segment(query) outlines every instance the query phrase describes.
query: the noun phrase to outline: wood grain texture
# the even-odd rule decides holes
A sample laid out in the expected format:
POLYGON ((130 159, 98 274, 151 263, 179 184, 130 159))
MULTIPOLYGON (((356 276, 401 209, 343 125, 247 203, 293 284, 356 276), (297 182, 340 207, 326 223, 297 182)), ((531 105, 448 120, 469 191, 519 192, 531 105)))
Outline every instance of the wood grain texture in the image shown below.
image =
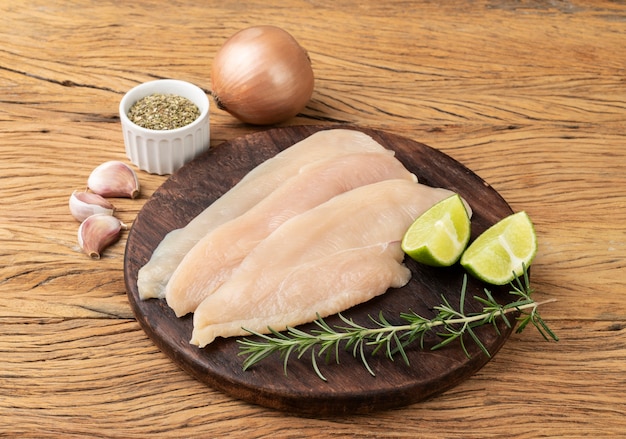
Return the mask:
MULTIPOLYGON (((33 1, 0 3, 0 319, 0 437, 369 437, 444 437, 448 438, 533 437, 620 437, 626 429, 626 300, 625 295, 626 225, 626 4, 600 0, 537 1, 492 0, 436 2, 314 1, 166 2, 138 0, 131 3, 79 1, 33 1), (511 337, 497 357, 470 380, 434 399, 397 410, 335 419, 294 417, 237 401, 187 376, 153 345, 134 319, 125 294, 122 272, 125 236, 98 261, 90 261, 76 249, 76 224, 66 210, 70 191, 85 186, 89 171, 107 159, 125 160, 117 107, 124 92, 140 82, 167 76, 190 81, 209 91, 211 59, 224 40, 241 27, 259 23, 276 24, 289 30, 310 53, 317 81, 313 98, 303 113, 284 125, 346 123, 388 131, 434 146, 470 168, 502 194, 515 210, 527 210, 537 227, 540 249, 532 271, 538 300, 554 296, 559 300, 541 311, 562 341, 548 344, 530 330, 511 337)), ((211 108, 212 146, 260 129, 242 125, 221 111, 211 108)), ((131 224, 146 200, 166 179, 141 173, 142 195, 138 200, 114 200, 121 219, 131 224)))

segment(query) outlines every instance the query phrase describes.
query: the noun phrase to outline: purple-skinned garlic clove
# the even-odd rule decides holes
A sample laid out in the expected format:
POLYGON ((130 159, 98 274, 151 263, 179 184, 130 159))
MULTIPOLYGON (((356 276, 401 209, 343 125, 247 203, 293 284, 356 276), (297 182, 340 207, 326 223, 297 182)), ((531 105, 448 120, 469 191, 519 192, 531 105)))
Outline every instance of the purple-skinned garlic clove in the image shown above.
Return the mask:
POLYGON ((104 197, 120 197, 133 199, 139 196, 140 186, 136 173, 131 167, 124 163, 119 161, 107 161, 94 169, 91 173, 88 179, 88 187, 91 191, 104 197))
POLYGON ((110 215, 113 215, 115 211, 115 206, 99 194, 76 190, 71 195, 69 201, 69 208, 72 215, 77 221, 81 222, 90 216, 98 213, 110 215))
POLYGON ((82 222, 78 230, 78 243, 82 250, 93 259, 99 259, 102 251, 119 239, 121 231, 128 227, 117 218, 110 215, 100 213, 89 216, 82 222))

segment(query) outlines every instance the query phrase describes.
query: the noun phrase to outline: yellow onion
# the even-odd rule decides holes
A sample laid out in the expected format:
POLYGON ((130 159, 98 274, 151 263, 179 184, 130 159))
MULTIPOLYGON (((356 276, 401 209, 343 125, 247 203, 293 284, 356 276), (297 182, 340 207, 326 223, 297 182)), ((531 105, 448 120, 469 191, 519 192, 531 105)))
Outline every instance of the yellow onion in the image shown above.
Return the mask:
POLYGON ((247 28, 236 33, 227 40, 217 53, 212 66, 212 94, 217 106, 244 122, 257 125, 266 125, 282 122, 298 114, 310 100, 314 86, 314 75, 308 54, 288 32, 275 26, 264 25, 247 28))

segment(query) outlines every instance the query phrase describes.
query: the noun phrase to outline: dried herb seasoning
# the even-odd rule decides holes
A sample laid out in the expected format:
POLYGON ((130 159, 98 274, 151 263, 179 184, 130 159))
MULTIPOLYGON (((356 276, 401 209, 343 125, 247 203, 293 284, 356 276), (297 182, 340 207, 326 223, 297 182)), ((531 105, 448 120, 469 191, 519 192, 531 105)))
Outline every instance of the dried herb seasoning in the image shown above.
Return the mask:
POLYGON ((183 127, 193 122, 199 117, 200 113, 199 109, 193 102, 186 98, 175 94, 165 94, 155 93, 142 98, 133 104, 129 110, 128 115, 129 120, 137 125, 147 129, 158 130, 170 130, 183 127))

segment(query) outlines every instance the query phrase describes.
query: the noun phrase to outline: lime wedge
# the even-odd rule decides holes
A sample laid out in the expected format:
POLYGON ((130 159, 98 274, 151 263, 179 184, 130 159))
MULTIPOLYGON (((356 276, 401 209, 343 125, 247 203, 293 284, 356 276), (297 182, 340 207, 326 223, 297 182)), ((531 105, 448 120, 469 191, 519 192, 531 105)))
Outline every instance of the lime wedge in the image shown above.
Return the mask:
POLYGON ((506 217, 488 229, 475 239, 462 255, 460 263, 470 274, 488 283, 496 285, 504 285, 523 274, 524 266, 529 267, 536 254, 537 250, 537 240, 533 224, 527 214, 522 211, 506 217))
POLYGON ((404 235, 401 245, 404 252, 414 260, 427 265, 440 267, 453 265, 459 258, 465 249, 470 237, 470 219, 464 203, 457 193, 434 205, 415 220, 404 235))

